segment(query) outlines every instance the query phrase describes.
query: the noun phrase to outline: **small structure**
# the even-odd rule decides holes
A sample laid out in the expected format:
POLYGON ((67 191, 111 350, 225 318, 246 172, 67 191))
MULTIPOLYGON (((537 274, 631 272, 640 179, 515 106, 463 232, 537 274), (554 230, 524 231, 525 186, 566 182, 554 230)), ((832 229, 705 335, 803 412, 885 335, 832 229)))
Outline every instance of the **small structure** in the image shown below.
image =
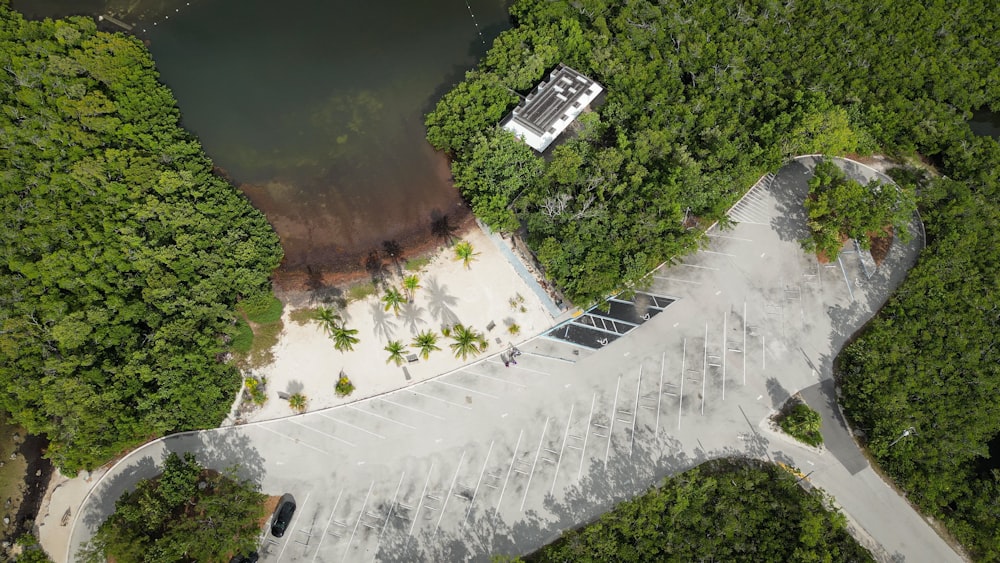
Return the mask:
POLYGON ((547 80, 542 82, 501 122, 501 126, 516 135, 537 151, 543 152, 604 89, 601 85, 567 66, 561 64, 551 72, 547 80))

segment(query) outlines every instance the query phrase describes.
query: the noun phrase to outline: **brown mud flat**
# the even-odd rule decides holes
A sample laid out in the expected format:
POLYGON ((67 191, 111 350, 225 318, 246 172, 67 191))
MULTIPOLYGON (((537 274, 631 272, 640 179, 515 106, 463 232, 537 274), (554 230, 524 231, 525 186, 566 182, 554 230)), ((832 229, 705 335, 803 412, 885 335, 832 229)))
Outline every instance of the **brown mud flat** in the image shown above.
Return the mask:
MULTIPOLYGON (((9 423, 3 416, 0 420, 0 430, 2 441, 0 445, 0 461, 4 462, 0 470, 0 483, 2 487, 3 517, 8 518, 10 523, 0 526, 0 540, 13 543, 16 538, 32 530, 53 469, 51 463, 43 457, 47 442, 44 438, 25 434, 24 429, 9 423)), ((10 555, 0 549, 0 559, 10 555)))

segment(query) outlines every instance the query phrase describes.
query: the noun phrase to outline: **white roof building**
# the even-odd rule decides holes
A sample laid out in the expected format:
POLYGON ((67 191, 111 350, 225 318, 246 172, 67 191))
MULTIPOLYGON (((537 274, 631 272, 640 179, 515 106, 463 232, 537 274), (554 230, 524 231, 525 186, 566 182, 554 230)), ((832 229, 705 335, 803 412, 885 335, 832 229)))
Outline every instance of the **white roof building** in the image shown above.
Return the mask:
POLYGON ((549 76, 547 80, 540 83, 501 123, 502 128, 512 132, 537 151, 543 152, 604 89, 601 85, 567 66, 560 64, 549 76))

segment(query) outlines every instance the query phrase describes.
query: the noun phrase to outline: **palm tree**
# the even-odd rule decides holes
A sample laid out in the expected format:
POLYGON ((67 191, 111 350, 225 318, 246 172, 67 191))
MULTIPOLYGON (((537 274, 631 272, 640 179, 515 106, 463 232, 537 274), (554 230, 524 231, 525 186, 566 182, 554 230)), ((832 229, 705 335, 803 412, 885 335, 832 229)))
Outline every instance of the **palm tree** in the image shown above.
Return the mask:
POLYGON ((359 331, 355 329, 349 329, 341 324, 335 326, 331 334, 330 335, 334 342, 334 348, 341 352, 348 351, 353 351, 353 346, 359 342, 359 339, 355 336, 359 331))
POLYGON ((420 349, 420 355, 425 360, 429 359, 430 352, 441 350, 436 344, 438 336, 433 331, 427 330, 417 335, 413 343, 414 346, 420 349))
POLYGON ((384 310, 388 312, 391 308, 397 317, 399 314, 401 304, 404 302, 404 298, 395 287, 389 287, 381 299, 385 305, 384 310))
POLYGON ((474 355, 482 351, 483 336, 476 332, 476 331, 461 324, 458 324, 453 328, 451 338, 456 341, 449 345, 457 357, 465 360, 470 353, 474 355))
POLYGON ((328 335, 332 335, 336 327, 342 323, 342 317, 330 308, 320 306, 315 310, 314 318, 328 335))
POLYGON ((404 362, 404 354, 406 351, 406 347, 399 341, 390 341, 384 348, 385 351, 389 352, 389 356, 385 363, 394 362, 397 366, 401 366, 404 362))
POLYGON ((421 288, 419 276, 415 275, 407 275, 403 280, 403 287, 407 293, 409 301, 413 301, 414 294, 416 290, 421 288))
POLYGON ((301 413, 301 412, 305 411, 307 404, 307 400, 306 396, 301 393, 295 393, 288 398, 289 406, 294 410, 301 413))
POLYGON ((469 268, 471 263, 479 253, 475 252, 473 246, 467 241, 460 241, 454 248, 455 256, 457 260, 461 260, 466 268, 469 268))

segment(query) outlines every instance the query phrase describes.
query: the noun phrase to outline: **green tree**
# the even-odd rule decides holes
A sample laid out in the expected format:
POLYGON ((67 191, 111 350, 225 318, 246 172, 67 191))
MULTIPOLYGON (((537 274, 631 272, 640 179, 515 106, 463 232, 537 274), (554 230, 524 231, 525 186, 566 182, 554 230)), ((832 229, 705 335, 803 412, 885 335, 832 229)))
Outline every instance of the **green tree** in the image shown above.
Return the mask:
POLYGON ((342 352, 349 351, 353 351, 353 346, 361 341, 356 336, 359 330, 355 329, 349 329, 342 325, 336 325, 330 336, 333 340, 335 349, 342 352))
POLYGON ((342 317, 330 308, 321 306, 316 309, 314 318, 319 323, 321 327, 328 335, 332 336, 338 327, 343 321, 342 317))
POLYGON ((81 560, 94 563, 112 559, 121 563, 158 561, 224 561, 234 553, 248 553, 256 549, 260 521, 264 515, 264 497, 256 484, 238 479, 235 467, 222 472, 206 471, 189 452, 182 458, 173 452, 165 459, 163 472, 160 477, 140 481, 133 492, 125 492, 115 505, 115 512, 99 526, 93 538, 77 555, 81 560), (160 485, 166 481, 184 485, 183 492, 175 486, 168 492, 160 485))
POLYGON ((473 329, 461 324, 456 324, 451 331, 451 337, 454 341, 450 346, 456 357, 465 360, 470 354, 477 355, 483 351, 483 336, 473 329))
POLYGON ((225 417, 242 380, 234 364, 220 361, 234 344, 247 345, 247 330, 237 322, 237 303, 268 302, 267 313, 281 312, 270 299, 269 276, 283 257, 278 239, 261 213, 234 187, 217 176, 197 140, 181 128, 174 97, 160 82, 152 59, 140 40, 126 35, 98 32, 92 19, 78 17, 55 21, 26 21, 5 2, 0 3, 0 107, 0 256, 0 405, 30 432, 50 439, 46 455, 66 473, 95 467, 153 437, 183 430, 214 427, 225 417))
POLYGON ((813 178, 809 181, 810 191, 805 204, 813 237, 803 243, 808 250, 814 250, 822 253, 831 260, 835 260, 843 243, 843 239, 854 238, 865 248, 870 248, 871 236, 891 227, 903 240, 908 240, 907 224, 911 220, 916 208, 914 196, 910 190, 874 180, 865 185, 849 179, 833 161, 823 161, 816 165, 813 178))
POLYGON ((305 411, 307 407, 307 399, 305 395, 301 393, 295 393, 290 396, 288 400, 289 406, 292 410, 300 413, 305 411))
POLYGON ((405 301, 404 296, 394 287, 389 287, 381 299, 384 304, 384 310, 387 311, 392 310, 397 317, 401 306, 405 301))
POLYGON ((427 360, 431 352, 441 350, 437 345, 438 335, 430 330, 426 330, 419 333, 414 339, 413 346, 419 349, 421 357, 425 360, 427 360))
POLYGON ((812 446, 819 446, 823 440, 820 432, 821 422, 821 417, 819 413, 813 410, 803 403, 797 403, 778 418, 779 426, 787 433, 798 440, 812 446))
POLYGON ((470 268, 472 261, 475 260, 479 253, 475 251, 472 245, 467 241, 461 241, 454 246, 455 259, 463 262, 463 264, 466 268, 470 268))
POLYGON ((397 366, 401 366, 405 360, 406 347, 399 341, 390 341, 384 348, 385 351, 389 353, 389 357, 387 358, 386 363, 394 362, 397 366))
POLYGON ((404 277, 402 285, 407 294, 408 300, 412 303, 416 291, 422 287, 421 285, 419 276, 412 274, 404 277))

